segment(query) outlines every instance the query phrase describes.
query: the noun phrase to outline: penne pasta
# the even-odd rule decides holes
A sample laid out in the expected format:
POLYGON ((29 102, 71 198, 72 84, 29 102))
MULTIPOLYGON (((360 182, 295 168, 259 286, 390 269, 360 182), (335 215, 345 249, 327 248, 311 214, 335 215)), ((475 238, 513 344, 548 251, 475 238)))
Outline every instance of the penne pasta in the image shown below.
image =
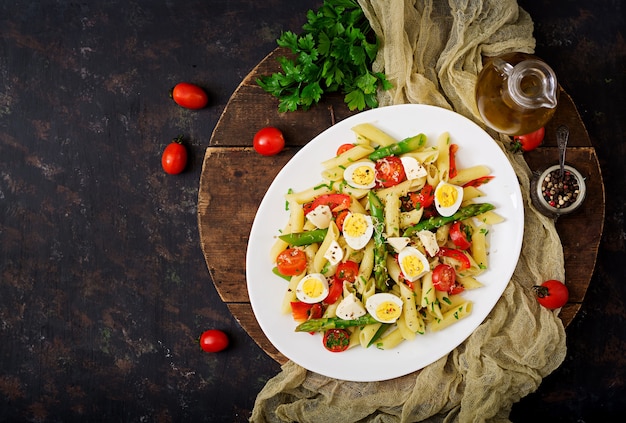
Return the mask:
POLYGON ((449 183, 461 186, 473 180, 486 176, 490 175, 490 170, 487 166, 483 165, 479 165, 470 167, 458 169, 456 176, 448 181, 449 183))
POLYGON ((470 314, 472 306, 472 302, 465 302, 456 307, 451 309, 444 314, 441 318, 435 320, 429 325, 429 329, 435 332, 446 328, 462 319, 466 317, 470 314))
POLYGON ((448 181, 449 177, 450 159, 449 149, 450 145, 450 135, 446 132, 439 136, 437 143, 438 156, 435 162, 439 177, 439 181, 448 181))
POLYGON ((337 156, 331 158, 321 163, 324 169, 330 169, 338 167, 345 167, 359 160, 364 158, 374 151, 374 148, 368 145, 363 144, 359 144, 354 147, 348 150, 337 156))
POLYGON ((397 140, 375 126, 369 123, 363 123, 355 126, 352 129, 360 139, 361 138, 368 140, 370 143, 381 146, 387 146, 395 143, 399 140, 397 140))

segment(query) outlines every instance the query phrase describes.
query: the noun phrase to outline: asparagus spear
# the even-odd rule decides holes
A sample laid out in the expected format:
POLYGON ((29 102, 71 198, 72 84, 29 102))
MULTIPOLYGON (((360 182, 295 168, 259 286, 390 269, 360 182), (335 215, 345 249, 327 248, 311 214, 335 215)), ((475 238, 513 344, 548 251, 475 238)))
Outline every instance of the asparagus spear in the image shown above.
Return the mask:
POLYGON ((370 208, 370 212, 374 226, 374 269, 373 269, 376 288, 380 291, 387 291, 387 283, 388 274, 386 265, 387 251, 385 243, 384 226, 384 212, 382 203, 373 191, 368 191, 368 199, 370 208))
POLYGON ((335 317, 329 318, 310 319, 298 325, 295 330, 298 332, 309 332, 324 331, 332 329, 343 329, 354 326, 363 326, 371 324, 380 323, 369 314, 366 314, 358 318, 350 320, 346 320, 335 317))
POLYGON ((470 218, 494 209, 496 207, 491 204, 487 203, 478 203, 474 204, 470 204, 464 207, 462 207, 455 213, 449 217, 437 216, 424 220, 413 226, 406 229, 402 236, 410 236, 414 233, 423 230, 428 230, 435 229, 449 223, 470 218))
POLYGON ((323 241, 327 233, 327 229, 318 229, 304 232, 281 235, 278 237, 282 240, 293 246, 299 246, 310 245, 310 244, 323 241))
POLYGON ((392 155, 400 155, 417 149, 423 146, 426 142, 426 136, 423 134, 419 134, 415 136, 410 137, 398 142, 384 147, 379 148, 369 155, 369 159, 373 161, 392 155))

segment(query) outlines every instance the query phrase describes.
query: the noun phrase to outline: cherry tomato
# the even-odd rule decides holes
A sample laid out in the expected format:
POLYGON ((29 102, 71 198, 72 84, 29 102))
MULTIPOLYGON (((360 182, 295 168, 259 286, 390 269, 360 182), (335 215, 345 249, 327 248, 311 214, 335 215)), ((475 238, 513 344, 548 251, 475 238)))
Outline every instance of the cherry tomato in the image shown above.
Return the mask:
POLYGON ((282 133, 278 128, 272 127, 265 127, 258 131, 253 138, 253 148, 260 154, 266 156, 272 156, 278 154, 285 147, 285 141, 282 133))
POLYGON ((323 301, 323 303, 328 305, 333 304, 339 299, 343 292, 343 280, 336 278, 338 277, 333 277, 329 287, 329 293, 323 301))
POLYGON ((359 266, 355 261, 348 261, 340 263, 337 268, 335 275, 338 279, 351 283, 354 283, 358 275, 359 270, 359 266))
POLYGON ((331 329, 326 331, 323 338, 323 342, 324 346, 328 351, 335 352, 340 352, 344 351, 348 348, 350 340, 350 336, 349 332, 343 329, 331 329))
POLYGON ((512 151, 516 152, 523 151, 529 151, 533 150, 539 146, 542 142, 544 138, 545 134, 545 128, 543 127, 531 133, 523 135, 515 136, 511 147, 512 151))
POLYGON ((312 203, 305 204, 303 207, 306 215, 307 214, 321 205, 326 205, 330 208, 333 213, 337 213, 341 211, 349 208, 351 204, 351 199, 349 195, 343 194, 323 194, 315 199, 312 203))
POLYGON ((306 253, 302 250, 297 248, 288 248, 277 255, 277 269, 282 275, 289 276, 294 276, 300 274, 306 269, 307 263, 306 253))
POLYGON ((437 291, 448 292, 455 286, 456 282, 456 273, 453 267, 447 264, 441 263, 434 268, 432 275, 432 279, 433 285, 437 291))
POLYGON ((200 86, 185 82, 181 82, 172 89, 170 95, 172 98, 179 106, 190 109, 200 109, 205 107, 208 103, 208 97, 205 91, 200 86))
POLYGON ((337 213, 336 219, 335 217, 335 222, 339 230, 342 231, 344 221, 350 212, 347 210, 342 210, 337 213))
POLYGON ((346 143, 347 144, 342 144, 342 145, 338 147, 336 154, 338 156, 346 151, 347 151, 355 147, 355 145, 354 144, 346 143))
POLYGON ((206 331, 202 333, 199 340, 200 346, 204 351, 209 352, 218 352, 224 350, 229 344, 229 340, 227 336, 224 332, 215 329, 211 329, 206 331))
POLYGON ((457 249, 444 247, 440 247, 439 251, 436 256, 448 257, 458 262, 462 271, 471 267, 471 264, 469 259, 461 250, 457 249))
POLYGON ((412 203, 414 208, 426 208, 430 207, 433 203, 434 199, 434 190, 432 186, 427 183, 421 190, 417 192, 413 192, 409 193, 410 200, 412 203))
POLYGON ((449 232, 449 236, 453 243, 459 248, 465 250, 471 247, 471 227, 465 224, 460 221, 455 221, 452 225, 449 232))
POLYGON ((173 140, 165 149, 162 154, 161 163, 165 172, 169 174, 179 174, 186 168, 188 154, 185 147, 182 143, 182 135, 173 140))
POLYGON ((388 156, 376 161, 375 165, 377 185, 385 188, 394 186, 407 179, 406 178, 404 167, 400 158, 395 156, 388 156))
POLYGON ((569 296, 569 291, 565 284, 557 280, 549 280, 544 282, 541 286, 534 286, 533 288, 536 294, 538 302, 543 306, 549 309, 556 309, 562 307, 567 303, 569 296))

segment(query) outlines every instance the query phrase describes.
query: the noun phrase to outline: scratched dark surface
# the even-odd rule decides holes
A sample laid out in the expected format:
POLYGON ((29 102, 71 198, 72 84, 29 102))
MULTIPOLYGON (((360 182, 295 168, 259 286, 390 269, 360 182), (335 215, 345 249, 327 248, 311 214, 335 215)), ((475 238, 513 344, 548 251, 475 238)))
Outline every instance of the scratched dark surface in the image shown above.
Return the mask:
MULTIPOLYGON (((299 30, 308 9, 319 6, 321 0, 211 1, 0 1, 0 421, 82 422, 95 421, 246 421, 257 393, 280 368, 240 329, 212 286, 199 244, 196 215, 198 183, 203 155, 212 131, 232 92, 248 73, 274 47, 281 30, 299 30), (181 109, 168 99, 168 89, 183 79, 204 86, 211 96, 209 107, 198 112, 181 109), (185 133, 191 158, 185 173, 169 177, 160 169, 160 154, 169 139, 185 133), (232 345, 221 354, 202 353, 194 340, 208 327, 227 331, 232 345)), ((568 355, 562 366, 544 380, 539 390, 514 406, 510 417, 514 422, 541 421, 585 422, 614 421, 626 411, 626 288, 623 265, 626 261, 624 210, 626 202, 625 153, 626 8, 619 0, 520 0, 536 22, 537 53, 549 62, 576 103, 598 153, 606 187, 606 222, 596 270, 581 310, 568 329, 568 355)))

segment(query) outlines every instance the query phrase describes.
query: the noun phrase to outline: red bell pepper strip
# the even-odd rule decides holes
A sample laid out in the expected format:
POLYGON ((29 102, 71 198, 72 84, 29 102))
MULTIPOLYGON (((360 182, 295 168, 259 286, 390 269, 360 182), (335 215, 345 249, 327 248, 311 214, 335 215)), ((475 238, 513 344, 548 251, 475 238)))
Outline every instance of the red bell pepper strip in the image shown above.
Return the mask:
POLYGON ((494 178, 493 174, 488 176, 484 176, 470 181, 466 183, 462 186, 463 188, 468 187, 478 187, 489 182, 490 180, 494 178))
POLYGON ((456 177, 457 173, 458 173, 456 165, 456 160, 455 155, 458 150, 459 146, 455 144, 451 144, 449 147, 449 178, 453 178, 456 177))

